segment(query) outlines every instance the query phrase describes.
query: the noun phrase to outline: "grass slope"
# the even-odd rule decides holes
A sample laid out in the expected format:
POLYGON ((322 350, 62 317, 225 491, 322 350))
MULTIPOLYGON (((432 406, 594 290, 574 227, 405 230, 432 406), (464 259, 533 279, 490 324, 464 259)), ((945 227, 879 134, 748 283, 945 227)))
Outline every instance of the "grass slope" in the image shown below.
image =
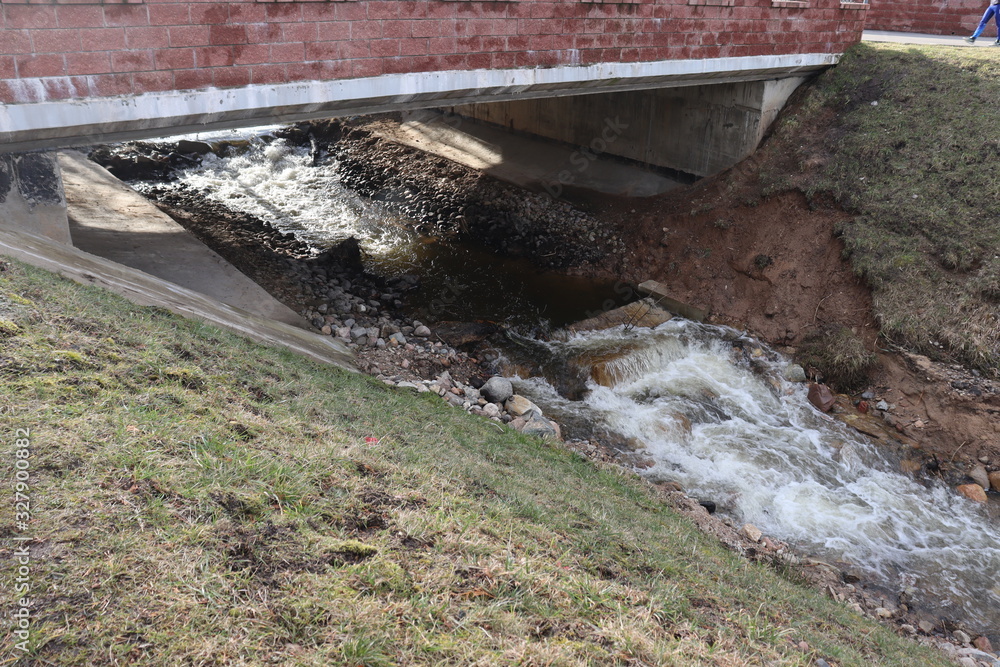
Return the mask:
MULTIPOLYGON (((997 164, 1000 153, 1000 60, 992 49, 864 43, 852 48, 839 65, 821 76, 794 113, 786 115, 777 128, 775 141, 798 160, 798 169, 811 175, 797 184, 811 194, 828 193, 857 216, 840 230, 853 267, 872 287, 876 314, 884 335, 912 349, 939 358, 951 356, 980 369, 996 372, 1000 369, 1000 324, 997 313, 1000 297, 1000 175, 997 164), (797 139, 819 135, 819 141, 797 139)), ((775 183, 788 182, 786 173, 768 175, 775 183)))
MULTIPOLYGON (((450 408, 434 396, 409 394, 155 309, 139 308, 97 288, 85 288, 20 264, 4 263, 0 272, 0 380, 4 475, 14 489, 17 429, 30 429, 29 526, 18 529, 11 490, 0 508, 3 549, 0 577, 9 584, 18 576, 14 537, 30 537, 30 639, 23 654, 6 624, 0 664, 89 665, 437 665, 614 665, 808 665, 819 655, 838 665, 943 665, 945 661, 818 594, 726 551, 662 505, 652 491, 637 479, 450 408), (808 653, 792 644, 808 641, 808 653)), ((0 606, 5 617, 17 611, 19 598, 8 585, 0 606)))

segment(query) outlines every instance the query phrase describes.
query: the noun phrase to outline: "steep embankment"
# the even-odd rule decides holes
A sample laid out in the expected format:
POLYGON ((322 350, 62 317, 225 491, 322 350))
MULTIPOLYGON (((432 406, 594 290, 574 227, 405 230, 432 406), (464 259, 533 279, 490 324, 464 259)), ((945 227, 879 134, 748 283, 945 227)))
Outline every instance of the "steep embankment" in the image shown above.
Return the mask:
POLYGON ((85 288, 17 263, 0 262, 0 369, 8 483, 22 494, 23 508, 9 499, 0 512, 4 540, 1 577, 28 586, 0 601, 4 616, 27 619, 4 630, 3 661, 13 664, 104 665, 227 664, 374 665, 419 664, 759 664, 920 665, 944 664, 941 658, 825 597, 727 551, 668 509, 656 492, 633 477, 447 407, 443 401, 399 390, 152 309, 138 307, 96 288, 85 288))
POLYGON ((656 201, 620 203, 609 211, 635 250, 622 271, 628 279, 656 278, 669 285, 680 299, 710 310, 715 320, 754 331, 798 357, 841 391, 868 389, 895 407, 884 416, 941 462, 957 464, 959 471, 985 460, 988 466, 1000 465, 996 418, 1000 399, 991 380, 1000 368, 1000 324, 997 317, 1000 273, 1000 174, 993 164, 1000 148, 996 102, 1000 97, 1000 61, 987 49, 859 44, 839 64, 799 91, 758 153, 726 173, 656 201))

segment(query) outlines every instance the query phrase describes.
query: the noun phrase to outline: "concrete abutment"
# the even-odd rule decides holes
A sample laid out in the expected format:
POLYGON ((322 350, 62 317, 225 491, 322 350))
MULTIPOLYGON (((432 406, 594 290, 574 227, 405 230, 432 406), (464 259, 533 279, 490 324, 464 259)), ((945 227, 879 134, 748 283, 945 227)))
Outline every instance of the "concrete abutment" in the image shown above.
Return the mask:
POLYGON ((553 139, 580 147, 566 166, 547 187, 552 191, 575 182, 575 175, 585 170, 595 158, 610 155, 696 177, 710 176, 731 167, 752 153, 792 93, 807 78, 791 77, 771 80, 727 83, 473 104, 453 107, 453 113, 521 132, 553 139))

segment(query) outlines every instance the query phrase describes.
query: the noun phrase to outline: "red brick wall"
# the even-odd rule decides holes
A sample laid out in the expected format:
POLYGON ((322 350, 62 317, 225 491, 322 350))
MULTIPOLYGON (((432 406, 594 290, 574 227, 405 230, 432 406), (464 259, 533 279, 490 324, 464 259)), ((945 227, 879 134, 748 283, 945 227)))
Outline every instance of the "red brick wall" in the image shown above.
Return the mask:
POLYGON ((599 2, 514 0, 507 2, 420 0, 363 0, 359 2, 178 2, 162 0, 116 4, 85 4, 87 0, 58 0, 45 4, 16 4, 0 0, 0 103, 39 101, 211 87, 223 88, 307 80, 366 77, 388 73, 525 67, 799 53, 839 53, 859 39, 866 12, 834 0, 777 3, 770 0, 646 0, 632 4, 599 2))
MULTIPOLYGON (((989 4, 989 0, 940 0, 927 4, 908 2, 901 0, 872 0, 872 5, 868 12, 866 29, 905 32, 911 32, 941 35, 971 35, 989 4)), ((994 37, 995 33, 992 23, 984 34, 994 37)))

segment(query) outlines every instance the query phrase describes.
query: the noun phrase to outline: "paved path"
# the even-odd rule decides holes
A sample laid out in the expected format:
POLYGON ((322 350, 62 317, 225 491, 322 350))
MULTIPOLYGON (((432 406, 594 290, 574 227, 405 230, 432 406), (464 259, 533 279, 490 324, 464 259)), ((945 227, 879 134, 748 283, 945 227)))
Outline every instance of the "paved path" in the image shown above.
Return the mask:
POLYGON ((996 38, 984 35, 979 38, 975 44, 970 45, 963 40, 966 35, 934 35, 915 33, 876 31, 865 30, 862 36, 862 41, 879 42, 888 42, 906 44, 959 46, 972 48, 989 47, 996 38))

